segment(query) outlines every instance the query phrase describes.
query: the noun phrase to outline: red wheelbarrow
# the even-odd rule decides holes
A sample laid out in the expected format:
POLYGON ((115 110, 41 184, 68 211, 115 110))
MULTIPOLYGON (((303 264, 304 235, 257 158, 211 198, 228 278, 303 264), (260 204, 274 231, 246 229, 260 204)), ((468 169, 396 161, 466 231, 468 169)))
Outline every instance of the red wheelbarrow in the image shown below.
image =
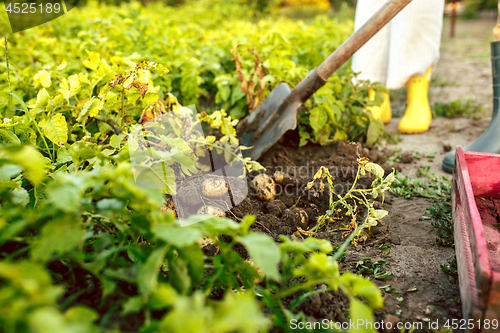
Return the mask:
POLYGON ((456 152, 455 167, 453 175, 452 198, 452 211, 454 226, 454 234, 463 316, 463 327, 469 332, 500 332, 500 184, 500 155, 470 152, 464 152, 462 147, 458 147, 456 152))

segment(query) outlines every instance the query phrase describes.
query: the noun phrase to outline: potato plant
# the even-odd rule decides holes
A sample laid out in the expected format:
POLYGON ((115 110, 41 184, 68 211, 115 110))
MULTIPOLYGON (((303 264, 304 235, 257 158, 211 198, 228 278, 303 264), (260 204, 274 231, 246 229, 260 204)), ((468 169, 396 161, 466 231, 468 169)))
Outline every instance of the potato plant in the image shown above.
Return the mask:
MULTIPOLYGON (((322 16, 312 27, 286 20, 264 20, 257 24, 243 20, 245 9, 219 2, 210 10, 202 0, 174 10, 155 3, 146 8, 136 2, 115 8, 89 1, 88 6, 74 9, 74 16, 66 15, 48 24, 9 37, 9 72, 5 63, 1 63, 0 127, 0 326, 4 332, 267 332, 275 326, 287 331, 289 319, 304 315, 291 311, 319 284, 343 291, 351 301, 351 318, 373 319, 372 310, 382 306, 381 293, 373 283, 350 273, 340 274, 330 242, 309 238, 302 242, 283 237, 278 244, 270 236, 248 231, 255 218, 247 215, 239 224, 229 219, 208 216, 204 221, 184 227, 165 206, 165 194, 173 194, 176 188, 148 189, 137 185, 130 160, 131 153, 141 144, 133 136, 149 120, 174 114, 180 122, 171 123, 175 137, 163 136, 151 137, 151 142, 166 148, 167 152, 195 150, 204 147, 233 155, 227 144, 238 144, 234 127, 238 119, 246 114, 246 101, 229 50, 238 41, 256 45, 270 74, 269 88, 281 80, 296 84, 303 75, 339 44, 352 28, 352 22, 339 23, 322 16), (204 123, 221 132, 219 136, 202 136, 184 123, 187 105, 213 96, 219 111, 200 113, 191 125, 204 123), (220 251, 215 254, 205 253, 200 244, 209 238, 220 251), (284 305, 283 299, 291 295, 299 295, 292 307, 284 305), (247 256, 235 250, 244 247, 247 256), (299 44, 311 50, 303 53, 299 44)), ((203 169, 193 154, 185 153, 167 168, 178 168, 188 177, 203 169)), ((259 163, 244 159, 248 171, 259 168, 259 163)), ((241 71, 245 76, 248 64, 243 57, 241 71)))
MULTIPOLYGON (((369 236, 365 230, 377 226, 380 220, 386 216, 388 212, 384 210, 374 208, 374 200, 380 195, 385 196, 385 192, 389 190, 391 185, 396 179, 395 170, 385 177, 383 168, 377 164, 371 162, 366 158, 358 155, 358 168, 355 179, 349 191, 343 197, 335 193, 333 183, 333 179, 327 167, 321 167, 316 174, 311 182, 308 183, 306 189, 313 190, 314 181, 319 179, 321 180, 325 179, 329 186, 330 193, 329 202, 329 210, 323 215, 319 217, 317 223, 311 230, 313 233, 319 230, 334 231, 345 230, 344 238, 349 235, 348 241, 352 240, 355 247, 359 241, 365 241, 369 236), (357 182, 360 176, 368 173, 375 177, 370 188, 364 189, 360 189, 356 188, 357 182), (338 221, 343 221, 346 220, 350 222, 333 230, 331 225, 338 221), (358 204, 363 206, 366 210, 365 216, 360 218, 361 210, 358 206, 358 204)), ((342 253, 349 242, 346 242, 337 253, 342 253)))

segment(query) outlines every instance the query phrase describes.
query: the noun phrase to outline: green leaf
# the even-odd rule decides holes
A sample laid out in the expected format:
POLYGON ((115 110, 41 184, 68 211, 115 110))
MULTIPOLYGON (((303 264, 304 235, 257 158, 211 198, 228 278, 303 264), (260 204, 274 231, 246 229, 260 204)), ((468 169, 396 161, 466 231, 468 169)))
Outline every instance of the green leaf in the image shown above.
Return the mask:
POLYGON ((69 99, 74 96, 80 91, 81 87, 79 76, 76 74, 71 76, 67 78, 63 78, 59 86, 61 86, 60 87, 59 91, 68 103, 69 103, 69 99))
POLYGON ((126 134, 123 133, 118 135, 115 134, 111 136, 110 140, 110 144, 113 148, 118 149, 120 148, 120 145, 124 138, 125 138, 126 134))
POLYGON ((37 309, 30 313, 27 319, 29 325, 32 329, 32 331, 42 333, 48 333, 50 332, 61 333, 65 331, 65 323, 64 316, 53 307, 45 306, 47 307, 41 307, 37 309))
POLYGON ((81 189, 71 183, 55 183, 50 185, 47 191, 47 196, 50 202, 56 207, 65 212, 69 213, 78 210, 81 197, 82 193, 81 189))
POLYGON ((197 243, 190 246, 179 249, 178 250, 179 257, 183 259, 187 264, 188 269, 190 278, 193 286, 196 286, 200 284, 203 278, 204 274, 204 267, 205 261, 203 252, 197 243))
POLYGON ((172 256, 169 261, 169 280, 174 288, 176 289, 178 293, 182 294, 186 294, 192 284, 191 275, 190 277, 188 266, 186 261, 176 256, 172 256))
POLYGON ((256 219, 257 218, 253 215, 246 215, 240 223, 242 234, 247 234, 248 232, 249 227, 253 224, 256 219))
POLYGON ((375 210, 371 211, 372 214, 375 219, 379 220, 388 215, 388 211, 384 210, 375 210))
POLYGON ((100 61, 100 57, 99 53, 91 51, 85 50, 88 56, 88 58, 83 61, 83 65, 88 68, 92 70, 97 70, 98 66, 99 68, 100 61))
POLYGON ((79 223, 72 219, 71 220, 53 221, 46 224, 42 229, 40 238, 35 242, 32 248, 32 254, 33 258, 45 261, 49 260, 52 254, 55 253, 63 254, 70 251, 79 245, 78 244, 82 241, 83 232, 79 223))
POLYGON ((115 198, 107 198, 101 200, 97 202, 96 206, 98 210, 122 210, 125 205, 122 201, 115 198))
POLYGON ((370 122, 367 133, 367 144, 373 145, 383 136, 384 132, 384 125, 380 119, 376 119, 371 121, 370 122))
POLYGON ((280 275, 278 269, 278 265, 281 259, 281 254, 278 246, 270 236, 258 233, 252 233, 237 238, 237 241, 243 244, 246 248, 250 256, 258 267, 261 268, 266 276, 277 281, 280 280, 280 275))
POLYGON ((324 109, 325 108, 319 107, 317 107, 312 110, 310 115, 309 118, 310 124, 314 131, 318 132, 324 127, 327 122, 328 118, 327 114, 324 109))
POLYGON ((0 182, 7 180, 9 180, 13 177, 19 175, 23 170, 20 166, 12 164, 7 164, 0 167, 0 182))
POLYGON ((34 77, 34 81, 36 84, 40 84, 45 88, 49 88, 51 85, 51 74, 45 70, 41 70, 37 72, 34 77))
POLYGON ((15 133, 10 130, 2 129, 0 129, 0 136, 3 137, 8 140, 12 143, 19 144, 21 143, 19 139, 15 133))
POLYGON ((159 310, 163 309, 176 303, 178 295, 174 288, 170 284, 160 283, 158 287, 151 295, 149 304, 152 309, 159 310))
POLYGON ((60 113, 56 113, 51 119, 45 120, 40 121, 39 125, 43 130, 44 135, 52 142, 59 146, 63 146, 67 143, 68 137, 68 129, 65 117, 60 113))
POLYGON ((342 112, 339 107, 335 104, 331 104, 333 105, 325 105, 325 108, 327 112, 330 122, 334 124, 338 121, 336 120, 341 118, 342 112))
POLYGON ((380 308, 383 306, 383 300, 382 295, 379 288, 371 281, 361 276, 348 272, 341 275, 341 281, 346 287, 350 295, 363 297, 373 309, 380 308))
POLYGON ((123 306, 121 313, 122 316, 133 313, 139 313, 145 305, 143 301, 141 296, 137 296, 129 298, 123 306))
POLYGON ((58 149, 57 154, 57 160, 56 158, 57 163, 65 163, 70 162, 72 161, 72 157, 68 150, 66 148, 62 147, 58 149))
POLYGON ((28 192, 23 188, 21 187, 19 188, 13 189, 11 192, 11 199, 12 203, 23 206, 26 206, 29 202, 30 200, 28 192))
POLYGON ((350 296, 350 321, 356 323, 355 327, 348 330, 349 333, 377 333, 377 330, 373 328, 374 326, 374 319, 372 311, 369 307, 355 298, 350 296))
POLYGON ((141 293, 146 296, 152 293, 155 289, 158 283, 158 276, 160 268, 163 263, 164 258, 169 247, 165 246, 164 247, 157 249, 151 253, 146 262, 142 266, 139 273, 138 280, 138 286, 141 293))
POLYGON ((91 117, 95 117, 103 107, 104 105, 104 101, 99 100, 98 98, 93 97, 85 103, 82 110, 79 115, 77 119, 77 122, 81 122, 82 120, 87 118, 85 116, 91 117))
POLYGON ((134 168, 136 168, 138 174, 136 178, 136 184, 141 187, 145 188, 154 189, 159 189, 163 190, 166 194, 175 195, 177 194, 176 189, 176 178, 174 170, 166 165, 164 162, 159 162, 149 167, 141 165, 134 165, 134 168))
POLYGON ((302 242, 294 240, 290 240, 288 237, 282 236, 280 238, 282 242, 280 245, 281 252, 292 252, 296 254, 301 254, 315 251, 319 251, 326 254, 333 252, 333 247, 329 241, 310 237, 307 238, 302 242))
POLYGON ((213 330, 215 332, 261 332, 267 329, 270 324, 270 320, 266 316, 261 310, 258 303, 250 293, 241 293, 239 294, 227 293, 222 303, 218 308, 215 314, 213 330))
POLYGON ((8 160, 10 160, 24 168, 26 178, 32 182, 36 185, 40 184, 46 176, 46 168, 44 159, 42 155, 36 150, 30 146, 11 146, 9 147, 4 147, 2 150, 0 147, 0 161, 2 158, 2 153, 6 154, 8 160))
POLYGON ((196 243, 197 241, 202 239, 202 235, 200 231, 196 229, 186 227, 182 228, 175 228, 169 225, 162 224, 154 227, 153 232, 157 238, 163 240, 168 244, 179 248, 189 246, 196 243))
POLYGON ((72 322, 81 323, 92 323, 99 318, 99 315, 95 310, 85 306, 79 305, 77 305, 67 310, 64 315, 68 321, 72 322))

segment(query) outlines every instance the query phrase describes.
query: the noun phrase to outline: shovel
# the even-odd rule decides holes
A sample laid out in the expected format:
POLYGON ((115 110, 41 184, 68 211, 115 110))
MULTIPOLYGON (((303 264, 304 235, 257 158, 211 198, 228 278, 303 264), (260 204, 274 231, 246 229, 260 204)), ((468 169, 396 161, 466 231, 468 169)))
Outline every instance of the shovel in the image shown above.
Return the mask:
POLYGON ((237 125, 237 129, 241 143, 245 146, 254 148, 243 151, 245 157, 250 157, 255 161, 266 151, 270 148, 289 130, 296 128, 296 118, 299 107, 327 82, 328 78, 341 66, 362 46, 381 29, 412 0, 390 0, 369 20, 351 36, 292 90, 286 83, 281 83, 275 87, 262 103, 245 119, 237 125))

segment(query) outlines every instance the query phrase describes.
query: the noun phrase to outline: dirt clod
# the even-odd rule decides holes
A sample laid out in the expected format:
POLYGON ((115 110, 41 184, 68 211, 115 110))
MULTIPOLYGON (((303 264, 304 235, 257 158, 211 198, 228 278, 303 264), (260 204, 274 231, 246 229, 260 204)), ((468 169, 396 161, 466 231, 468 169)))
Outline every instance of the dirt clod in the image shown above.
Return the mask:
POLYGON ((267 205, 267 209, 269 213, 270 214, 279 218, 281 218, 282 215, 286 208, 286 206, 282 201, 278 200, 272 200, 274 201, 270 201, 267 205))

